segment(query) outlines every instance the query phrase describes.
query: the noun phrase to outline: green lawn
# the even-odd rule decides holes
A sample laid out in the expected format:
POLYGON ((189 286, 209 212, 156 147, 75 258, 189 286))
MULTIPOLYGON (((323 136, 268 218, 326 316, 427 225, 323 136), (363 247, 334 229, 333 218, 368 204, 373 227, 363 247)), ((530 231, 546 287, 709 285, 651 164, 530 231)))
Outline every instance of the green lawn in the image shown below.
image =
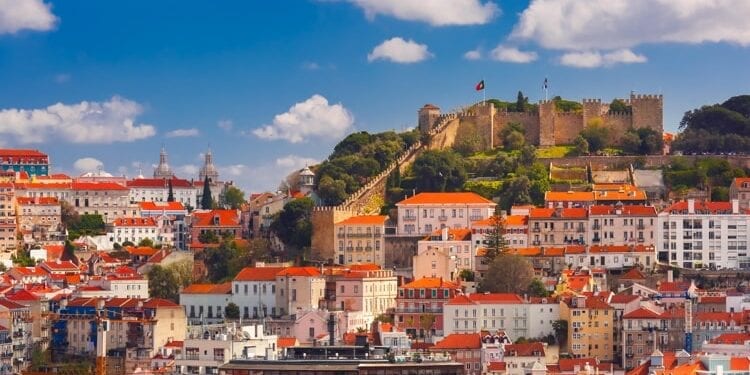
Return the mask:
POLYGON ((564 157, 572 153, 575 146, 565 145, 563 146, 557 146, 538 148, 537 151, 537 157, 542 159, 549 158, 557 158, 564 157))

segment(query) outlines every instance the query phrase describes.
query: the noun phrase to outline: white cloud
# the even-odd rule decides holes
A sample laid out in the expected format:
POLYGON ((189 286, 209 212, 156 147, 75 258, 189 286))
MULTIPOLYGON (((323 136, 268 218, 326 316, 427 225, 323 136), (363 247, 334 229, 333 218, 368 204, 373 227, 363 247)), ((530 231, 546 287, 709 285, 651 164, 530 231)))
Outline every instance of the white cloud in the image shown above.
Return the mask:
POLYGON ((277 158, 275 162, 276 166, 293 170, 304 168, 305 166, 309 166, 317 164, 319 162, 313 158, 303 157, 296 155, 288 155, 283 157, 277 158))
POLYGON ((217 126, 221 129, 228 132, 232 130, 234 125, 232 120, 224 119, 217 121, 217 126))
POLYGON ((747 25, 747 19, 750 12, 750 0, 611 0, 588 1, 574 0, 534 0, 522 14, 512 33, 513 38, 532 40, 546 48, 569 50, 612 50, 632 47, 646 43, 674 42, 681 43, 726 42, 750 46, 750 29, 747 25))
POLYGON ((427 45, 418 43, 412 40, 405 40, 399 37, 395 37, 381 43, 380 45, 376 46, 368 56, 368 61, 371 62, 377 60, 386 60, 397 63, 417 63, 433 56, 429 51, 427 45))
POLYGON ((314 62, 305 62, 302 64, 302 68, 305 70, 319 70, 321 67, 318 63, 314 62))
POLYGON ((135 118, 143 112, 142 106, 134 101, 116 96, 105 102, 89 102, 85 101, 71 105, 59 103, 40 109, 17 109, 13 108, 0 110, 0 134, 4 137, 10 137, 23 144, 38 143, 51 139, 76 143, 99 143, 130 142, 150 137, 156 134, 154 126, 146 124, 135 124, 135 118))
POLYGON ((433 26, 468 25, 485 24, 501 13, 499 8, 494 2, 487 2, 483 3, 479 0, 348 0, 364 10, 367 17, 371 19, 378 15, 392 16, 400 20, 425 22, 433 26))
POLYGON ((56 75, 55 74, 54 80, 56 83, 61 84, 69 82, 71 78, 71 75, 67 73, 61 73, 56 75))
POLYGON ((294 143, 305 141, 312 137, 329 138, 340 138, 351 128, 354 121, 353 116, 341 103, 330 105, 327 99, 318 93, 308 99, 292 106, 287 112, 276 115, 272 124, 263 126, 251 132, 259 138, 272 140, 281 139, 294 143))
POLYGON ((197 178, 199 171, 199 166, 192 164, 186 164, 184 165, 177 166, 173 168, 176 175, 182 178, 188 179, 193 178, 197 178))
POLYGON ((45 31, 51 30, 55 26, 57 19, 52 13, 50 9, 50 5, 45 3, 41 0, 0 0, 0 34, 12 34, 22 30, 45 31))
POLYGON ((537 53, 532 51, 522 51, 517 48, 499 45, 491 51, 491 56, 493 60, 505 62, 516 63, 527 63, 535 61, 537 58, 537 53))
POLYGON ((478 60, 482 58, 481 51, 478 49, 474 49, 476 50, 471 50, 464 53, 463 57, 467 60, 478 60))
POLYGON ((618 64, 643 63, 647 61, 647 57, 635 53, 628 49, 622 49, 602 54, 595 51, 573 52, 565 53, 560 58, 560 64, 568 66, 582 68, 594 68, 604 66, 610 66, 618 64))
POLYGON ((79 159, 74 162, 73 166, 77 171, 85 173, 86 172, 91 172, 96 171, 103 168, 104 164, 100 160, 89 157, 79 159))
POLYGON ((187 129, 177 129, 168 132, 164 135, 169 138, 182 137, 194 137, 199 135, 200 133, 198 129, 196 128, 191 128, 187 129))

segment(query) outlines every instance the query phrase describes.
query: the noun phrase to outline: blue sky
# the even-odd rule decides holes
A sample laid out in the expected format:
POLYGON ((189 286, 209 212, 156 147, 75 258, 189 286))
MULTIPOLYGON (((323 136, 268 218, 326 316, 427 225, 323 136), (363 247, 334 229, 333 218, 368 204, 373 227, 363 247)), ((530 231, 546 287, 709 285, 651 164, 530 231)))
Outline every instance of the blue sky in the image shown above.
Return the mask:
POLYGON ((350 131, 377 131, 414 127, 417 109, 428 101, 447 110, 482 98, 472 89, 481 78, 486 80, 487 96, 513 100, 519 88, 534 101, 543 98, 542 81, 548 76, 551 94, 573 99, 626 97, 629 93, 662 93, 665 98, 665 128, 675 130, 684 111, 746 92, 750 76, 750 26, 746 26, 750 5, 743 0, 677 2, 662 0, 550 0, 522 1, 450 0, 251 1, 175 1, 15 0, 0 3, 0 146, 38 148, 50 153, 54 170, 77 174, 100 164, 110 173, 134 176, 140 165, 148 176, 163 143, 180 178, 195 177, 202 153, 210 144, 224 179, 232 179, 248 192, 275 188, 288 171, 324 159, 338 140, 350 131))

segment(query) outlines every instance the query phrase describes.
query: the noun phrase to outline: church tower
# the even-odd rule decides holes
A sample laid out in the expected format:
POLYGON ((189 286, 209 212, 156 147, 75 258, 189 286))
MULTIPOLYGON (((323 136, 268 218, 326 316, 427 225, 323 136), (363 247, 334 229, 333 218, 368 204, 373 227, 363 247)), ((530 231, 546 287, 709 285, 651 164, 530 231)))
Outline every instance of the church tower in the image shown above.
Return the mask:
POLYGON ((154 169, 153 178, 172 178, 173 174, 169 165, 168 162, 167 152, 163 146, 160 153, 160 158, 159 165, 154 169))
POLYGON ((217 169, 213 163, 213 159, 211 149, 209 148, 205 155, 204 165, 201 168, 199 174, 199 181, 204 181, 207 176, 211 183, 215 183, 219 181, 219 174, 217 169))

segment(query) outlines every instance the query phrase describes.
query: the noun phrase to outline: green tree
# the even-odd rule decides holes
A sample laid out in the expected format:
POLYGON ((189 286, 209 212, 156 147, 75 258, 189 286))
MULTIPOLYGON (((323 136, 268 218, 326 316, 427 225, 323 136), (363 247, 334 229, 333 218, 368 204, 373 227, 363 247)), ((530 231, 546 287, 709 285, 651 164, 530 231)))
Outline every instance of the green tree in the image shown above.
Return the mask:
POLYGON ((219 243, 220 239, 219 238, 215 232, 208 230, 210 231, 201 232, 199 235, 198 240, 200 243, 207 244, 219 243))
POLYGON ((64 244, 63 252, 61 255, 61 260, 65 261, 65 260, 73 262, 75 264, 79 264, 78 258, 75 252, 76 248, 70 240, 66 240, 64 244))
POLYGON ((420 191, 437 191, 441 192, 450 191, 456 191, 461 189, 466 179, 466 170, 462 159, 455 152, 448 150, 439 151, 435 150, 429 150, 417 157, 412 166, 412 173, 416 181, 416 188, 420 191))
POLYGON ((487 242, 486 251, 484 258, 488 265, 489 264, 500 255, 505 253, 507 250, 507 243, 504 237, 505 229, 505 219, 500 214, 500 210, 497 210, 495 214, 491 218, 491 227, 489 232, 485 237, 487 242))
POLYGON ((526 176, 521 176, 508 180, 503 186, 503 191, 500 197, 500 208, 507 210, 514 205, 531 203, 530 188, 531 184, 530 179, 526 176))
POLYGON ((232 302, 229 302, 226 307, 225 310, 225 315, 227 319, 239 319, 240 317, 240 311, 239 306, 232 302))
POLYGON ((469 269, 462 269, 459 273, 459 277, 463 280, 468 282, 472 282, 475 280, 475 276, 474 272, 469 269))
POLYGON ((128 247, 134 247, 135 245, 136 244, 130 241, 124 241, 122 244, 122 246, 123 248, 128 247))
POLYGON ((537 158, 536 154, 537 148, 532 145, 526 145, 521 149, 518 160, 520 164, 526 166, 530 166, 536 163, 537 158))
POLYGON ((170 178, 168 181, 168 193, 167 202, 174 202, 175 200, 174 196, 173 189, 172 179, 170 178))
POLYGON ((558 344, 562 347, 564 347, 567 340, 568 330, 568 321, 561 319, 560 320, 556 320, 552 323, 553 331, 554 329, 556 339, 558 344))
POLYGON ((69 202, 63 200, 60 201, 61 207, 61 222, 66 229, 70 229, 74 227, 78 224, 80 220, 78 212, 75 209, 69 202))
POLYGON ((525 138, 523 134, 517 131, 509 132, 507 136, 503 138, 503 144, 506 150, 510 151, 517 150, 521 149, 525 144, 525 138))
POLYGON ((204 177, 203 192, 201 199, 201 209, 213 209, 213 200, 210 188, 211 182, 207 175, 204 177))
POLYGON ((581 131, 580 134, 588 143, 590 152, 597 152, 604 149, 608 145, 609 141, 609 132, 607 128, 603 126, 596 122, 593 122, 581 131))
POLYGON ((520 294, 525 292, 528 286, 534 278, 534 273, 532 265, 523 257, 516 255, 503 254, 498 256, 491 262, 483 280, 480 284, 480 291, 484 292, 499 293, 513 293, 520 294))
POLYGON ((101 215, 95 214, 85 214, 83 215, 79 215, 77 220, 72 223, 70 227, 68 227, 70 239, 74 239, 83 236, 92 236, 104 234, 105 230, 105 224, 101 215))
POLYGON ((310 246, 311 242, 312 231, 311 216, 314 203, 311 198, 303 198, 293 200, 285 204, 281 212, 276 216, 271 224, 271 229, 285 245, 291 247, 294 251, 299 251, 310 246))
POLYGON ((525 97, 521 91, 518 91, 517 95, 517 99, 515 105, 515 111, 518 112, 525 112, 528 105, 528 97, 525 97))
POLYGON ((243 203, 245 203, 245 193, 240 189, 231 185, 226 191, 222 197, 222 205, 226 207, 233 209, 240 209, 243 203))
POLYGON ((139 247, 149 247, 153 248, 154 246, 154 241, 147 237, 139 241, 138 246, 139 247))
POLYGON ((527 291, 528 295, 535 297, 548 297, 550 293, 549 292, 542 281, 538 278, 534 278, 529 284, 527 291))
POLYGON ((176 277, 181 287, 186 287, 193 283, 193 274, 194 262, 190 259, 185 259, 171 264, 166 267, 168 271, 172 272, 176 277))
POLYGON ((587 155, 589 152, 589 145, 587 140, 581 135, 580 135, 574 140, 575 152, 578 155, 587 155))
POLYGON ((321 178, 319 182, 317 192, 320 198, 328 205, 334 206, 339 204, 347 198, 346 183, 344 180, 335 180, 330 176, 326 175, 321 178))
POLYGON ((174 272, 160 266, 161 265, 156 265, 151 268, 147 274, 149 289, 149 295, 154 298, 161 298, 170 300, 179 303, 179 298, 180 282, 174 272))
POLYGON ((631 111, 631 107, 627 105, 627 103, 621 99, 615 99, 610 103, 609 108, 609 112, 611 113, 615 112, 620 113, 630 113, 631 111))

